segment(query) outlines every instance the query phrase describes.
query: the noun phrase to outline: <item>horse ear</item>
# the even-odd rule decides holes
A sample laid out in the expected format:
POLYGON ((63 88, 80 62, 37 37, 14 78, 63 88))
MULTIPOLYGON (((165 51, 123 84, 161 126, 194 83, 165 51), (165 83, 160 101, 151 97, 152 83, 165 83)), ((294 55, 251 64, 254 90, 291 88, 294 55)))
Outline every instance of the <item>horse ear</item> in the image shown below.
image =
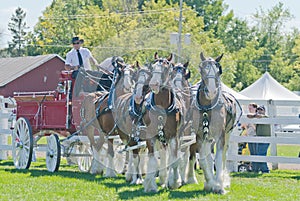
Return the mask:
POLYGON ((171 61, 173 57, 173 56, 172 52, 169 57, 166 59, 169 61, 171 61))
POLYGON ((155 52, 154 57, 155 60, 159 59, 158 58, 158 54, 159 53, 155 52))
POLYGON ((207 59, 205 58, 203 52, 201 52, 200 55, 201 60, 204 61, 207 59))
POLYGON ((140 69, 141 68, 138 61, 136 61, 135 67, 136 65, 137 69, 140 69))
POLYGON ((216 62, 220 62, 221 58, 222 60, 223 54, 223 53, 215 59, 216 62))
POLYGON ((186 69, 188 67, 189 63, 189 61, 188 61, 183 65, 186 69))

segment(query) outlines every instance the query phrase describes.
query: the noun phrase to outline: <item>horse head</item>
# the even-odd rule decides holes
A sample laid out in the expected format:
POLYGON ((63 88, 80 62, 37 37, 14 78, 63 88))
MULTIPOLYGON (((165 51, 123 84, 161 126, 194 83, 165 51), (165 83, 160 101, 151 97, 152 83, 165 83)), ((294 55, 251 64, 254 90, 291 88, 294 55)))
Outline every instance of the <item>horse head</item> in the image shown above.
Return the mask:
POLYGON ((149 83, 149 85, 151 89, 155 94, 159 93, 160 88, 166 86, 167 86, 168 82, 170 78, 170 74, 172 69, 171 66, 173 65, 169 62, 172 60, 172 54, 167 58, 158 58, 157 53, 155 53, 155 60, 153 64, 151 65, 152 69, 152 77, 149 83))
POLYGON ((151 73, 149 69, 145 67, 139 67, 137 74, 136 83, 134 91, 134 99, 136 104, 141 104, 146 94, 149 90, 149 84, 151 76, 151 73))
POLYGON ((223 54, 217 57, 215 60, 209 57, 210 58, 205 58, 202 52, 200 54, 201 62, 199 66, 201 75, 202 83, 204 86, 204 93, 207 99, 209 100, 213 100, 217 95, 221 86, 220 76, 222 73, 222 68, 220 64, 219 63, 222 58, 223 54))
POLYGON ((123 67, 120 73, 121 73, 121 77, 123 77, 123 87, 124 93, 127 93, 132 92, 132 89, 135 84, 136 74, 135 66, 134 65, 126 64, 125 67, 123 67))
POLYGON ((190 77, 190 71, 186 68, 188 68, 189 62, 187 62, 184 64, 178 63, 173 65, 172 80, 172 87, 177 89, 182 90, 184 89, 183 82, 187 81, 190 77))

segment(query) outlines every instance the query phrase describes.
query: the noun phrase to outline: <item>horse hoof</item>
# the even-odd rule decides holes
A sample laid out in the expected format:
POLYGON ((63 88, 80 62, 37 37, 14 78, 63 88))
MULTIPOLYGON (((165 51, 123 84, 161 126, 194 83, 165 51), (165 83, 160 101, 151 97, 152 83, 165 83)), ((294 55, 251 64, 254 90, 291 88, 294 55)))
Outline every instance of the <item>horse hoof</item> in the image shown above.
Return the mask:
POLYGON ((180 182, 176 182, 172 184, 168 184, 168 188, 171 189, 177 189, 181 187, 182 185, 182 183, 180 182))
POLYGON ((94 175, 101 175, 102 177, 103 173, 103 169, 102 171, 96 170, 90 170, 90 173, 94 175))
POLYGON ((193 178, 188 178, 187 182, 185 183, 188 184, 198 184, 198 183, 197 179, 192 177, 193 178))
POLYGON ((213 190, 213 194, 214 193, 222 195, 226 194, 226 191, 223 189, 217 189, 213 190))

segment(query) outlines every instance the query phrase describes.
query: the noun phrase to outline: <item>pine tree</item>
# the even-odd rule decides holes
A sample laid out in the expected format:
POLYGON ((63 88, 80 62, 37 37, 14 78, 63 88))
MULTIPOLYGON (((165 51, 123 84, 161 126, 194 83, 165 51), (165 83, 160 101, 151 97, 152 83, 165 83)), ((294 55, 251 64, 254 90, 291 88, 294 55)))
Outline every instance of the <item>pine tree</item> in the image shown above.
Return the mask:
POLYGON ((8 30, 11 31, 13 39, 12 38, 12 42, 9 42, 9 51, 12 57, 13 56, 20 56, 24 54, 25 37, 27 33, 26 30, 28 28, 25 21, 26 13, 19 7, 15 10, 15 14, 12 15, 11 20, 8 25, 8 30))

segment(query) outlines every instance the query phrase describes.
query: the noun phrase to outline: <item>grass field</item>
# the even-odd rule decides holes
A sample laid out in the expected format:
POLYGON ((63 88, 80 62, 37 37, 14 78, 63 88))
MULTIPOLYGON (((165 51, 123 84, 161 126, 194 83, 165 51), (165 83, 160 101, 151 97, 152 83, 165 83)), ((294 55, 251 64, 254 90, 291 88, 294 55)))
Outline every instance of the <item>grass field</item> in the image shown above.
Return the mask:
POLYGON ((143 193, 143 185, 134 186, 130 186, 125 180, 124 176, 119 174, 117 178, 105 178, 99 175, 95 176, 88 173, 80 173, 76 166, 68 166, 63 159, 59 171, 55 173, 51 173, 46 170, 45 161, 39 157, 38 162, 33 162, 29 170, 16 170, 11 160, 0 161, 0 201, 13 200, 72 200, 105 200, 151 200, 155 201, 162 200, 241 200, 262 200, 266 201, 273 200, 300 200, 300 171, 290 170, 274 170, 269 174, 243 173, 231 173, 231 186, 226 195, 217 195, 203 191, 203 175, 201 170, 197 170, 197 177, 200 184, 186 185, 176 190, 168 190, 160 188, 158 193, 143 193))

